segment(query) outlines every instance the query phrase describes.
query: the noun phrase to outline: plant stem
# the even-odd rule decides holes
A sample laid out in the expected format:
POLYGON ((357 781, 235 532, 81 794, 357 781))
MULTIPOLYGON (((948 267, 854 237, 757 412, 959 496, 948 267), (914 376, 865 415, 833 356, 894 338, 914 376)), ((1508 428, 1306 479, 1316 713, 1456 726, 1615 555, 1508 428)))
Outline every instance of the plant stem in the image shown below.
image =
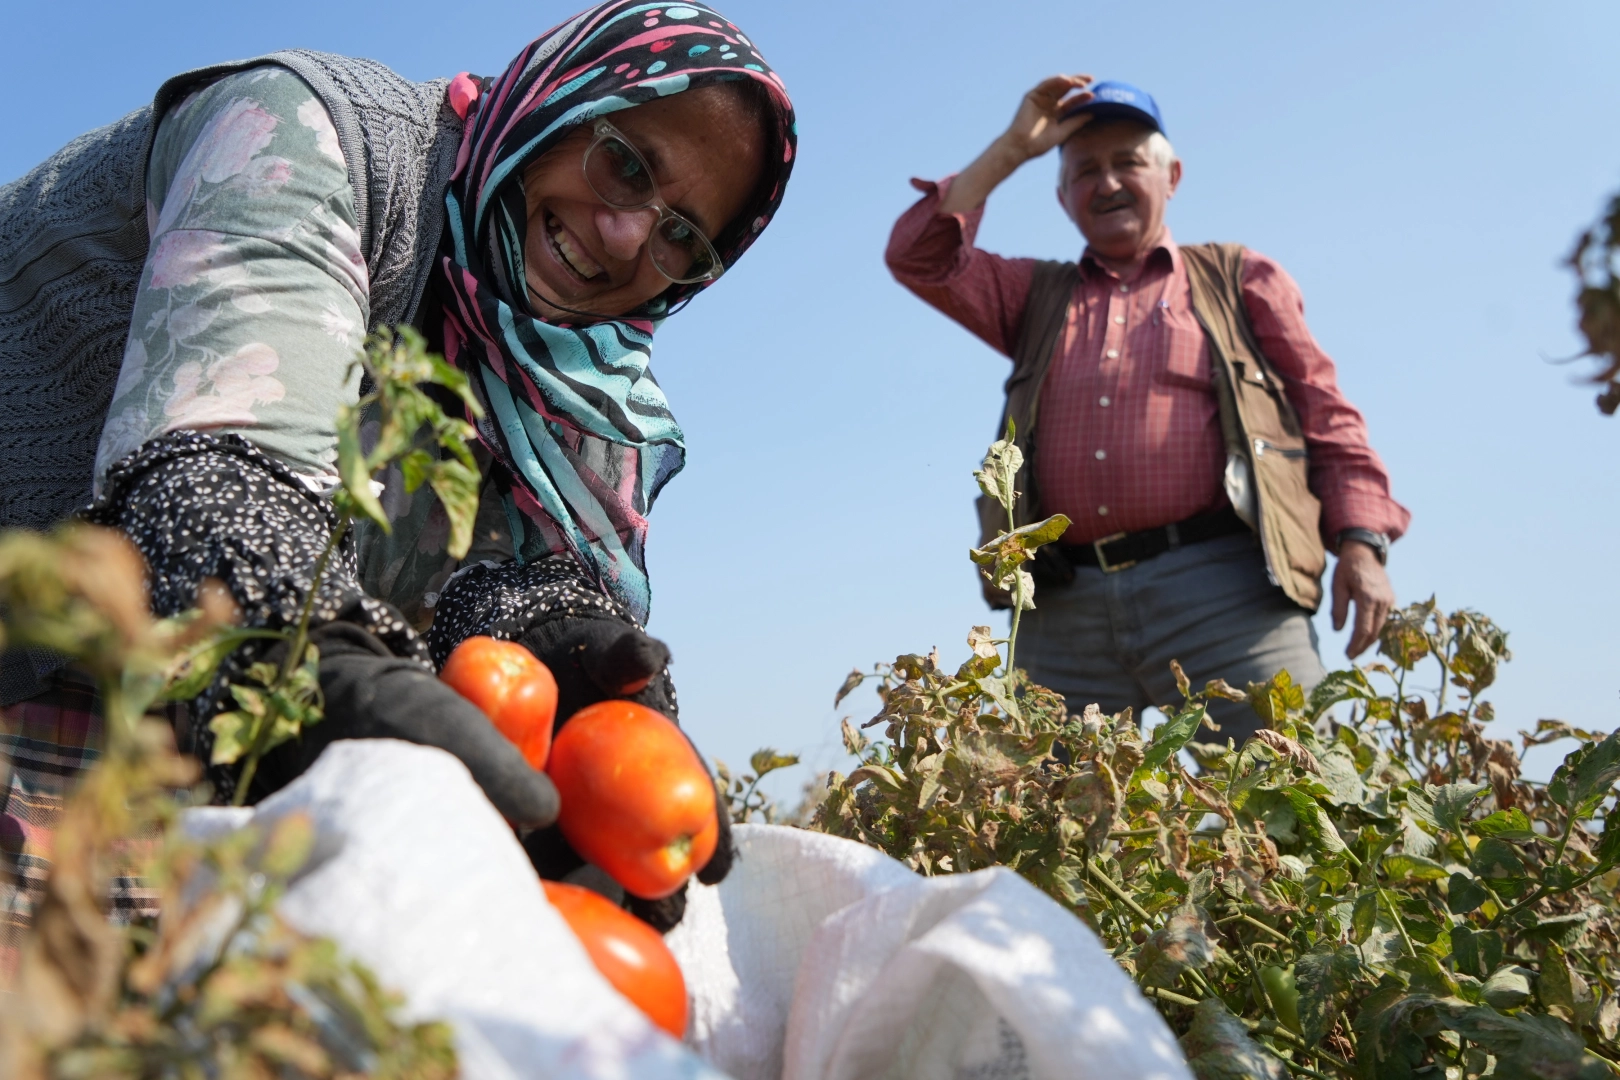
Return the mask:
POLYGON ((1409 953, 1413 957, 1417 957, 1417 952, 1408 934, 1401 916, 1392 899, 1383 887, 1377 887, 1378 894, 1386 903, 1409 953))
POLYGON ((1242 921, 1264 932, 1285 944, 1292 944, 1292 939, 1276 929, 1245 913, 1239 913, 1221 920, 1217 920, 1217 926, 1236 921, 1242 921))
MULTIPOLYGON (((267 689, 267 698, 271 699, 286 684, 302 662, 308 645, 309 628, 317 595, 331 560, 350 526, 350 517, 345 514, 340 516, 338 524, 317 560, 312 575, 311 586, 305 598, 294 633, 275 680, 267 689)), ((232 798, 232 806, 244 805, 259 762, 265 750, 265 743, 273 727, 275 717, 267 706, 265 715, 258 718, 232 798)))
POLYGON ((1087 873, 1111 895, 1137 916, 1144 926, 1151 927, 1153 923, 1152 917, 1127 893, 1099 869, 1095 865, 1091 859, 1087 858, 1084 863, 1087 873))
POLYGON ((1162 1000, 1186 1007, 1195 1007, 1200 1003, 1198 999, 1191 998, 1174 992, 1155 987, 1138 987, 1145 996, 1162 1000))
POLYGON ((340 516, 338 524, 316 563, 312 575, 312 585, 302 607, 291 647, 283 662, 277 686, 282 685, 302 661, 305 648, 308 642, 308 631, 317 595, 330 561, 350 526, 350 517, 346 514, 340 516))

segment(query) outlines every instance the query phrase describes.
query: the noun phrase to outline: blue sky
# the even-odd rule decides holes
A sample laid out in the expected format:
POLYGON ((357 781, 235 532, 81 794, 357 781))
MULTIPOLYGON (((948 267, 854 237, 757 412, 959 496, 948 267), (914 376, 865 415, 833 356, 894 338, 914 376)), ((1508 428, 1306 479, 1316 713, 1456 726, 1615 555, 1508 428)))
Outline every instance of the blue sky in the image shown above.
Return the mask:
MULTIPOLYGON (((958 170, 1000 131, 1026 88, 1053 71, 1084 71, 1141 84, 1156 95, 1187 175, 1169 217, 1179 241, 1239 240, 1278 259, 1301 282, 1312 328, 1333 357, 1415 521, 1390 560, 1399 597, 1481 609, 1510 630, 1514 656, 1493 694, 1502 736, 1550 715, 1602 730, 1620 723, 1613 558, 1620 422, 1599 417, 1574 363, 1572 283, 1559 261, 1620 180, 1618 6, 1607 2, 1152 5, 828 0, 815 5, 748 0, 719 4, 761 47, 795 94, 802 158, 779 219, 736 271, 663 329, 654 365, 689 436, 689 468, 669 486, 652 518, 653 630, 673 646, 684 721, 704 749, 737 765, 762 744, 800 752, 819 767, 841 764, 831 694, 851 666, 935 646, 958 660, 969 626, 988 620, 964 552, 974 536, 971 471, 993 431, 1006 362, 892 283, 880 259, 890 225, 914 197, 906 179, 958 170)), ((141 105, 166 76, 207 63, 298 45, 372 57, 413 78, 498 71, 525 41, 573 12, 572 5, 478 2, 97 3, 8 6, 0 181, 16 177, 70 138, 141 105)), ((992 198, 980 243, 1003 253, 1073 258, 1080 241, 1053 201, 1053 161, 1030 163, 992 198)), ((1318 617, 1330 668, 1344 645, 1318 617)), ((865 718, 875 701, 858 694, 842 710, 865 718)))

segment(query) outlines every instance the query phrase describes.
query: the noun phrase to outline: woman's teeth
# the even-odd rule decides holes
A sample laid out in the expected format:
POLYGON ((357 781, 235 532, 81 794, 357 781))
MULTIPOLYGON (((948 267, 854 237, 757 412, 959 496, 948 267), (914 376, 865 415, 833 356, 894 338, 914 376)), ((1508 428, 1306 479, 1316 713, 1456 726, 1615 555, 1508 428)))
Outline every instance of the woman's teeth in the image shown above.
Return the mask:
POLYGON ((575 249, 561 223, 554 216, 547 221, 550 228, 550 235, 554 248, 565 263, 581 277, 588 280, 593 278, 602 272, 602 268, 584 254, 575 249))

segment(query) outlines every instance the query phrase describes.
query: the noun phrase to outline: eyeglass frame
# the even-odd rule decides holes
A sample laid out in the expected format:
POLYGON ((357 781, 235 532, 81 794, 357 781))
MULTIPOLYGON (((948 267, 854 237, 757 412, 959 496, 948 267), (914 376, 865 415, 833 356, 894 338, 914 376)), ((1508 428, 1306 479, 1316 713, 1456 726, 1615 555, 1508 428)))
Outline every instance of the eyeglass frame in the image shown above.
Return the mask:
POLYGON ((639 150, 625 134, 605 119, 597 119, 592 128, 594 137, 582 156, 581 169, 587 185, 604 205, 619 210, 656 209, 659 214, 648 237, 649 255, 655 268, 673 284, 688 285, 717 280, 727 269, 717 249, 706 233, 687 217, 675 211, 663 200, 651 166, 639 150), (647 201, 634 205, 623 205, 612 201, 596 188, 590 177, 588 166, 591 154, 610 138, 616 140, 627 149, 642 168, 651 186, 651 196, 647 201), (712 256, 714 269, 700 277, 684 279, 676 278, 664 269, 651 254, 651 237, 665 221, 673 219, 690 229, 712 256))

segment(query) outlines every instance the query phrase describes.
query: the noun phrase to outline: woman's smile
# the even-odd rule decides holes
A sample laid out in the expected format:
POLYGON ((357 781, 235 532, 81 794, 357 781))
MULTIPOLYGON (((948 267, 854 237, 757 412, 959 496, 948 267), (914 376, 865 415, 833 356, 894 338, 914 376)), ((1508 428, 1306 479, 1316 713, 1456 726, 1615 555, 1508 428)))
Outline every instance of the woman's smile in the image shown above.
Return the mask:
POLYGON ((599 277, 605 272, 603 267, 590 257, 584 245, 554 214, 546 213, 546 232, 551 242, 548 247, 554 259, 568 274, 582 283, 588 283, 599 277))

